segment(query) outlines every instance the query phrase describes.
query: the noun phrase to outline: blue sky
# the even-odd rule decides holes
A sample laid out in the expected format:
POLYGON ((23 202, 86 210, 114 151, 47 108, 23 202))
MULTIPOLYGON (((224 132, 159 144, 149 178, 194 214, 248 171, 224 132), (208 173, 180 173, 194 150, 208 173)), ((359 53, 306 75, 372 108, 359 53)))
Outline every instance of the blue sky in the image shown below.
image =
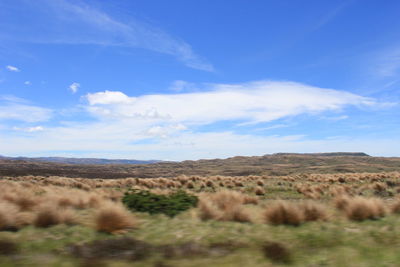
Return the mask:
POLYGON ((263 0, 202 1, 62 0, 1 0, 0 5, 0 154, 11 156, 61 156, 176 160, 208 158, 223 158, 238 155, 260 155, 278 152, 362 151, 375 156, 400 156, 400 36, 400 1, 390 0, 313 1, 263 0))

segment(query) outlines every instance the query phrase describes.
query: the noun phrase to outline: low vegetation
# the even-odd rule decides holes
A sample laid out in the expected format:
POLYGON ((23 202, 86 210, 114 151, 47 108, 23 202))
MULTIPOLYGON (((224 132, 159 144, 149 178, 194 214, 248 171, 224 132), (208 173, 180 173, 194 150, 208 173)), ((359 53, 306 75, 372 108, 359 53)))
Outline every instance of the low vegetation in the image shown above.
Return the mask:
POLYGON ((155 214, 160 213, 173 217, 182 212, 188 209, 197 205, 198 197, 187 194, 185 191, 180 190, 176 192, 169 194, 156 194, 146 190, 135 190, 133 189, 126 193, 122 199, 122 201, 129 209, 140 212, 147 212, 151 214, 155 214))
POLYGON ((182 175, 171 178, 154 178, 96 179, 32 176, 4 177, 0 178, 0 262, 6 266, 22 265, 105 266, 129 266, 134 262, 140 266, 267 266, 288 264, 295 266, 396 266, 399 258, 396 248, 400 239, 400 173, 396 172, 380 173, 308 174, 281 176, 252 175, 246 176, 214 176, 182 175))

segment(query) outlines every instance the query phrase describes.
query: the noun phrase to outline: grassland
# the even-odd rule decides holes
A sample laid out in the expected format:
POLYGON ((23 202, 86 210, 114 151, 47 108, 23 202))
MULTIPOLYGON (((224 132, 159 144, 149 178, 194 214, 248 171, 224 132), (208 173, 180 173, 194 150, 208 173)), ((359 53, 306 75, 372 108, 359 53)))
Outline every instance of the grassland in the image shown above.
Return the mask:
POLYGON ((279 265, 302 266, 398 266, 400 255, 397 248, 400 242, 400 179, 400 172, 381 173, 309 174, 282 176, 187 176, 183 175, 172 178, 129 179, 95 179, 33 176, 3 177, 0 181, 0 266, 124 266, 213 266, 272 266, 279 265), (152 215, 127 210, 121 203, 122 194, 130 188, 150 191, 157 194, 168 194, 180 189, 199 197, 198 206, 171 218, 161 214, 152 215))

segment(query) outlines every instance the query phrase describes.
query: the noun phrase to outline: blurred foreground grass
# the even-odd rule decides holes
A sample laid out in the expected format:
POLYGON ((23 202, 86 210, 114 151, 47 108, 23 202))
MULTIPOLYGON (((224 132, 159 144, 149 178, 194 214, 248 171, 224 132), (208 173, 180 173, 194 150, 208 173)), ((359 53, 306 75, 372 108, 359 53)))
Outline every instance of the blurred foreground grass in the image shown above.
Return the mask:
MULTIPOLYGON (((352 222, 342 219, 326 222, 315 222, 307 223, 297 227, 289 226, 275 226, 259 223, 250 224, 246 223, 210 221, 200 221, 195 214, 197 210, 191 210, 171 219, 163 215, 136 214, 140 221, 140 228, 120 235, 111 235, 97 232, 91 228, 82 225, 76 226, 57 225, 46 229, 41 229, 30 226, 24 228, 17 232, 0 232, 0 240, 11 241, 17 245, 17 251, 0 256, 1 266, 133 266, 168 266, 273 266, 281 264, 288 264, 295 266, 399 266, 400 258, 398 251, 400 243, 400 216, 391 215, 379 220, 359 222, 352 222), (134 261, 111 259, 97 259, 83 260, 72 255, 70 251, 70 245, 84 245, 95 240, 113 239, 120 240, 122 236, 140 240, 154 246, 185 244, 191 242, 209 248, 207 252, 182 254, 174 255, 159 251, 152 252, 143 259, 134 261), (267 242, 275 242, 281 244, 287 254, 284 259, 271 259, 265 256, 266 252, 263 248, 267 242), (219 251, 210 249, 216 244, 223 244, 232 248, 227 251, 219 251)), ((4 248, 0 245, 0 253, 7 253, 4 248)))

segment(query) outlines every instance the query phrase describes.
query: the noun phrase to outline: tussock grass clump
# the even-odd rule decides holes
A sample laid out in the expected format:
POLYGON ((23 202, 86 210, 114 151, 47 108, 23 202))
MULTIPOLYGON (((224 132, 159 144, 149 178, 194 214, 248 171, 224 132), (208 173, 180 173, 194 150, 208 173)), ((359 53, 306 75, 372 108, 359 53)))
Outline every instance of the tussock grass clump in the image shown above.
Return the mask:
POLYGON ((115 233, 131 229, 138 227, 138 223, 135 217, 127 210, 123 206, 116 204, 111 203, 107 203, 101 208, 96 212, 94 220, 95 224, 95 229, 100 232, 115 233))
POLYGON ((282 201, 278 201, 267 208, 264 214, 265 221, 272 224, 277 225, 283 224, 286 225, 298 226, 305 221, 302 213, 298 206, 292 203, 282 201))
POLYGON ((300 204, 301 212, 302 210, 304 220, 308 222, 309 221, 324 221, 328 220, 328 216, 327 209, 326 207, 320 204, 315 203, 307 201, 305 202, 300 204))
POLYGON ((361 221, 369 219, 378 219, 385 216, 386 212, 385 207, 381 199, 371 198, 356 197, 356 198, 351 198, 344 210, 346 215, 348 219, 356 221, 361 221))
POLYGON ((243 204, 250 204, 257 205, 259 203, 259 199, 256 197, 248 195, 244 195, 243 202, 243 204))
POLYGON ((260 186, 255 189, 255 194, 258 195, 264 195, 265 194, 265 190, 261 187, 260 186))
POLYGON ((237 181, 233 183, 236 185, 234 186, 239 187, 244 187, 244 185, 241 181, 237 181))
POLYGON ((262 180, 258 180, 257 183, 258 186, 264 186, 264 182, 262 180))
POLYGON ((208 200, 204 199, 201 198, 198 205, 199 211, 199 215, 200 219, 205 221, 208 220, 220 220, 221 216, 222 218, 222 213, 220 209, 212 202, 208 200))
POLYGON ((31 195, 17 195, 14 200, 14 204, 15 204, 19 207, 21 211, 29 211, 34 210, 32 209, 40 203, 39 199, 31 195))
POLYGON ((250 213, 241 205, 237 205, 229 208, 222 213, 222 216, 221 220, 224 221, 228 221, 243 222, 241 223, 248 222, 252 222, 252 219, 250 213))
POLYGON ((199 215, 200 219, 205 220, 231 221, 242 222, 252 222, 252 219, 250 215, 243 205, 250 200, 246 200, 246 196, 238 192, 226 190, 211 194, 205 194, 200 197, 199 206, 199 215))
POLYGON ((391 209, 390 207, 392 213, 396 214, 400 214, 400 199, 398 199, 391 205, 391 209))
POLYGON ((209 180, 206 181, 206 186, 209 187, 214 187, 214 185, 213 181, 209 180))
POLYGON ((343 195, 340 195, 334 199, 334 206, 339 210, 344 211, 346 209, 350 202, 351 198, 347 196, 343 195))
POLYGON ((19 210, 17 206, 13 204, 9 203, 0 203, 0 231, 14 231, 18 230, 20 226, 19 219, 19 210))
POLYGON ((207 198, 215 204, 219 209, 224 210, 225 210, 232 206, 237 205, 243 204, 244 200, 244 195, 238 192, 234 191, 233 191, 224 190, 219 192, 211 194, 206 194, 208 195, 203 196, 203 198, 206 197, 207 198))
POLYGON ((37 209, 36 216, 33 222, 33 224, 37 227, 45 228, 48 227, 59 224, 65 224, 72 225, 77 223, 76 214, 70 209, 60 209, 55 205, 50 204, 46 204, 41 206, 37 209))

